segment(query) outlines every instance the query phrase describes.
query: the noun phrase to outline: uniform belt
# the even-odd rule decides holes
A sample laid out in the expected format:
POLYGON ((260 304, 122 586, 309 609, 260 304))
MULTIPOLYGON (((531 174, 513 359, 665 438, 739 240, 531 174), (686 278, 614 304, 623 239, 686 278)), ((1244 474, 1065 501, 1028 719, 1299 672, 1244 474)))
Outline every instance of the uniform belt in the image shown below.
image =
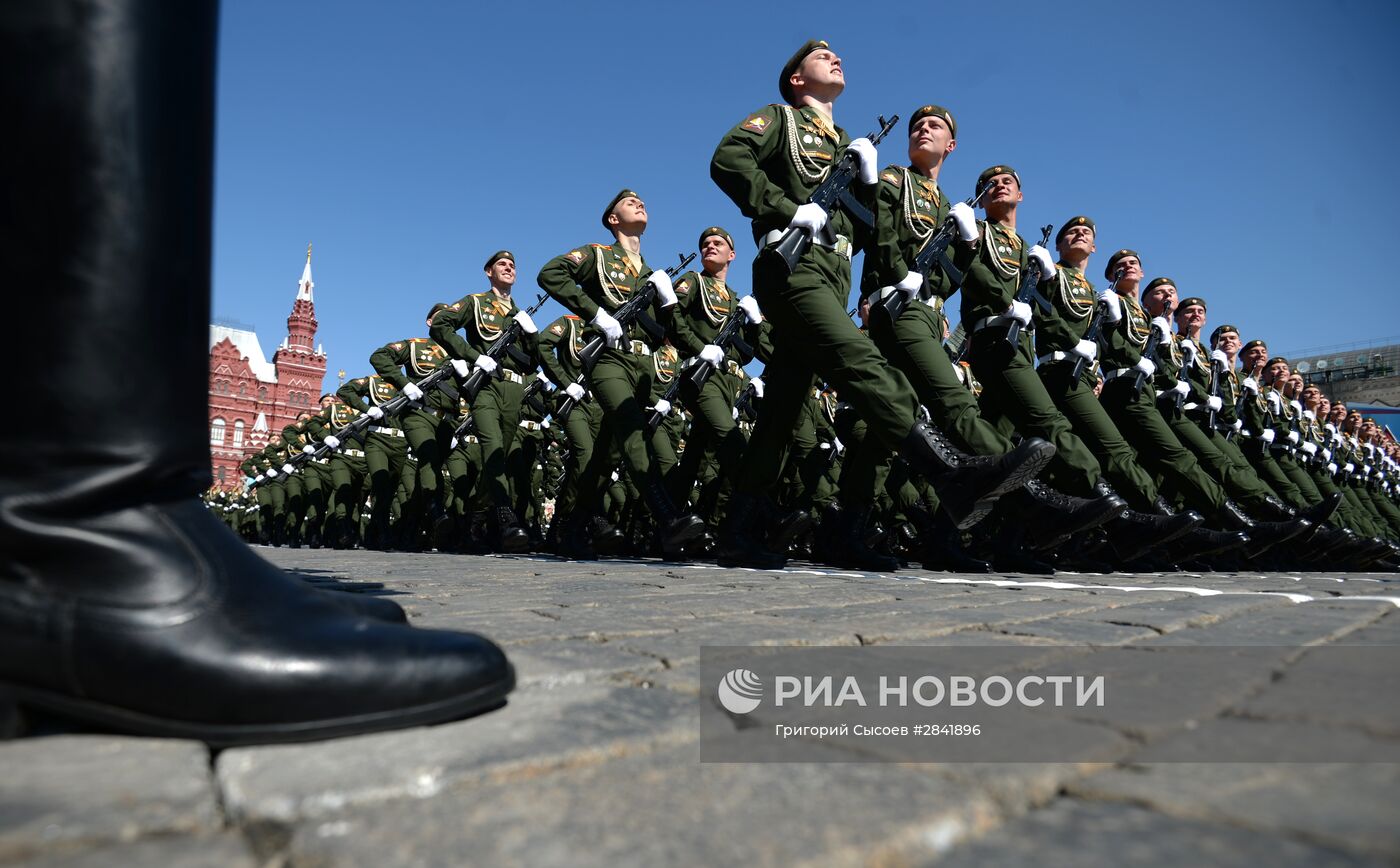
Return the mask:
POLYGON ((527 420, 521 420, 519 423, 519 427, 529 430, 534 431, 542 430, 542 425, 538 422, 527 420))
POLYGON ((456 443, 479 443, 478 435, 468 434, 459 438, 455 437, 453 438, 456 443))
POLYGON ((328 465, 330 462, 330 458, 312 458, 311 461, 318 464, 324 465, 328 465))
POLYGON ((629 341, 630 352, 637 355, 649 355, 653 352, 644 341, 636 340, 629 341))
MULTIPOLYGON (((834 239, 829 238, 827 231, 812 235, 813 244, 831 249, 839 256, 847 260, 851 260, 853 253, 853 246, 850 239, 840 234, 835 235, 834 239)), ((769 232, 763 237, 760 248, 765 247, 778 241, 786 230, 782 229, 776 229, 769 232)))
MULTIPOLYGON (((921 297, 917 299, 920 303, 924 304, 934 311, 938 312, 942 311, 947 300, 942 297, 936 296, 930 296, 926 298, 921 297)), ((900 291, 893 287, 884 287, 877 292, 877 296, 881 301, 900 291)))
POLYGON ((502 369, 498 369, 503 379, 520 384, 524 384, 524 377, 521 375, 512 371, 502 369))
POLYGON ((1008 326, 1013 321, 1011 317, 1003 315, 998 315, 984 318, 976 323, 973 329, 974 333, 995 326, 1008 326))
POLYGON ((1134 367, 1127 367, 1113 370, 1106 373, 1104 378, 1105 382, 1113 380, 1123 376, 1138 374, 1138 369, 1134 367))
POLYGON ((405 436, 401 429, 389 427, 371 426, 369 430, 373 432, 390 436, 402 438, 405 436))
POLYGON ((340 452, 348 457, 365 458, 365 452, 357 449, 345 449, 340 452))
POLYGON ((1036 364, 1041 365, 1069 360, 1077 357, 1072 354, 1065 351, 1054 351, 1054 352, 1037 357, 1036 364))

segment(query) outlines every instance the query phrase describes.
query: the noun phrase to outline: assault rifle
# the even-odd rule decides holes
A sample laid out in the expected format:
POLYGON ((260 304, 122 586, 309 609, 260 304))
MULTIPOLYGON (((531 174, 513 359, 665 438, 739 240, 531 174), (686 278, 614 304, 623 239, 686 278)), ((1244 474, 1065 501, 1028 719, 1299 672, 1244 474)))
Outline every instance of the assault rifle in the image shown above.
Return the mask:
MULTIPOLYGON (((1015 300, 1027 304, 1034 300, 1046 314, 1053 312, 1053 306, 1038 290, 1038 284, 1042 278, 1039 260, 1034 260, 1029 263, 1020 288, 1015 300)), ((1019 346, 1019 337, 1022 330, 1021 322, 1012 320, 1007 332, 1007 340, 1014 349, 1019 346)), ((1042 248, 1049 240, 1054 224, 1049 224, 1044 227, 1040 244, 1042 248)))
MULTIPOLYGON (((1209 397, 1218 398, 1220 393, 1220 385, 1223 363, 1213 356, 1217 348, 1216 342, 1213 342, 1209 386, 1209 397)), ((1216 409, 1208 409, 1207 431, 1213 433, 1216 429, 1217 413, 1216 409)))
MULTIPOLYGON (((649 283, 644 283, 641 288, 634 290, 632 294, 612 315, 619 325, 624 330, 650 306, 655 294, 655 288, 649 283)), ((573 381, 582 387, 598 358, 607 346, 606 339, 601 335, 594 335, 578 354, 584 371, 573 381)), ((693 252, 680 257, 680 262, 676 265, 665 269, 665 273, 672 279, 680 275, 697 255, 693 252)), ((578 402, 570 396, 565 399, 554 415, 561 420, 566 419, 578 402)))
MULTIPOLYGON (((1186 384, 1189 392, 1190 376, 1189 363, 1183 353, 1183 360, 1178 373, 1178 382, 1186 384)), ((1175 407, 1178 411, 1182 410, 1186 397, 1179 392, 1176 392, 1173 401, 1175 407)), ((1194 359, 1194 355, 1190 358, 1194 359)))
MULTIPOLYGON (((1160 353, 1160 343, 1164 335, 1160 333, 1160 328, 1154 323, 1150 329, 1147 348, 1142 355, 1155 365, 1159 361, 1160 353)), ((1135 394, 1140 395, 1148 377, 1146 373, 1139 371, 1135 377, 1134 386, 1135 394)), ((1171 317, 1172 309, 1164 309, 1161 319, 1165 319, 1171 317)))
MULTIPOLYGON (((711 343, 726 352, 732 344, 738 342, 740 329, 747 325, 747 317, 742 310, 736 309, 725 322, 711 343)), ((706 362, 699 361, 684 373, 684 380, 692 386, 696 395, 700 391, 716 369, 706 362)), ((669 401, 677 391, 682 381, 679 375, 663 398, 669 401)))
MULTIPOLYGON (((522 392, 521 402, 522 406, 530 401, 543 387, 543 379, 537 376, 527 384, 522 392)), ((454 430, 452 436, 458 438, 475 433, 476 427, 474 411, 454 430)))
MULTIPOLYGON (((874 219, 870 211, 855 199, 849 188, 858 171, 860 159, 847 148, 828 176, 810 195, 808 202, 817 204, 829 215, 838 207, 844 207, 851 216, 868 226, 873 226, 874 219)), ((804 227, 790 227, 772 244, 765 246, 758 255, 759 264, 776 268, 780 266, 785 274, 791 274, 813 242, 812 232, 804 227)), ((897 114, 887 121, 882 114, 878 119, 880 129, 866 137, 876 146, 889 132, 900 118, 897 114)))
MULTIPOLYGON (((499 363, 502 356, 518 341, 524 330, 517 321, 513 320, 510 325, 490 346, 484 354, 488 356, 499 363)), ((469 402, 474 400, 479 392, 494 375, 475 367, 462 383, 462 391, 469 402)), ((536 299, 536 303, 524 312, 531 317, 540 310, 546 299, 545 293, 540 293, 536 299)))
MULTIPOLYGON (((1096 305, 1094 316, 1086 333, 1084 339, 1097 343, 1100 338, 1106 316, 1105 305, 1096 305)), ((1072 386, 1078 384, 1089 360, 1077 357, 1070 377, 1072 386)), ((1115 272, 1109 291, 1116 293, 1116 288, 1126 270, 1120 266, 1115 272)))
MULTIPOLYGON (((955 221, 949 215, 936 233, 927 240, 915 256, 912 270, 922 274, 926 281, 943 256, 953 239, 956 229, 955 221)), ((911 299, 907 293, 894 291, 881 300, 880 304, 892 322, 898 318, 906 308, 911 299)), ((964 204, 975 209, 992 185, 984 185, 983 189, 974 196, 967 199, 964 204)))

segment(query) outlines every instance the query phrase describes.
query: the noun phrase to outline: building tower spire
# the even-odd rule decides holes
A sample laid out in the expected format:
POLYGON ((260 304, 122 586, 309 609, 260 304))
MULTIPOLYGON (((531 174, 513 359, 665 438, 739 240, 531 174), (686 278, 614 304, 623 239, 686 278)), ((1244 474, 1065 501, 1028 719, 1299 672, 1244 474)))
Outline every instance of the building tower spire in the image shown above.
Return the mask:
POLYGON ((291 313, 287 320, 288 337, 286 343, 288 347, 301 349, 309 353, 313 351, 315 335, 318 323, 315 317, 313 290, 314 286, 311 269, 311 258, 312 246, 308 244, 307 257, 291 313))

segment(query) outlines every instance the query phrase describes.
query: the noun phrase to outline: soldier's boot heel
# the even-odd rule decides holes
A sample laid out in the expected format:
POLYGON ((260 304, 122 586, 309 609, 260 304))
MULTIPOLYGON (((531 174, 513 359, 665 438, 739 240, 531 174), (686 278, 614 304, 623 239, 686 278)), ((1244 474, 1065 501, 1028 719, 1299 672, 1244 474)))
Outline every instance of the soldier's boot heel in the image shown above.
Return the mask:
POLYGON ((760 531, 762 519, 762 511, 759 502, 753 495, 736 491, 729 501, 725 521, 717 540, 714 552, 718 565, 728 568, 780 569, 788 562, 785 554, 770 550, 763 545, 760 531))
POLYGON ((667 492, 659 472, 653 469, 647 476, 642 486, 643 496, 658 525, 658 539, 663 555, 668 558, 683 557, 685 545, 703 534, 706 529, 704 521, 690 513, 681 513, 676 507, 667 492))
POLYGON ((529 550, 530 542, 528 534, 520 527, 513 509, 509 507, 497 507, 494 513, 493 520, 494 527, 493 532, 495 547, 498 551, 506 553, 521 553, 529 550))
POLYGON ((998 457, 982 457, 969 455, 956 448, 941 431, 929 424, 921 422, 915 425, 900 446, 900 453, 915 469, 933 482, 938 493, 941 507, 960 531, 970 528, 982 520, 1003 494, 1016 489, 1035 478, 1055 454, 1055 446, 1039 438, 1027 438, 1013 451, 998 457))

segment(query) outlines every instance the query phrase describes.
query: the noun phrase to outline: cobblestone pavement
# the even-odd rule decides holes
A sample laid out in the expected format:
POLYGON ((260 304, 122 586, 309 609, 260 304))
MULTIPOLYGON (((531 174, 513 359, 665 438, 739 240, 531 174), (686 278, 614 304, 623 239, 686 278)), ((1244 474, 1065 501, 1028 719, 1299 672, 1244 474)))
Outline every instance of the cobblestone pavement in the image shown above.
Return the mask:
MULTIPOLYGON (((260 549, 265 556, 313 583, 388 596, 403 605, 415 625, 480 630, 505 645, 518 670, 519 685, 506 708, 459 723, 312 744, 231 749, 214 756, 197 743, 76 734, 0 742, 0 862, 51 866, 466 865, 1075 865, 1370 865, 1400 863, 1400 764, 1154 763, 1142 737, 1101 727, 1112 761, 953 764, 873 763, 700 764, 698 715, 713 693, 698 680, 701 645, 1009 644, 1022 645, 1400 645, 1400 581, 1385 575, 1290 574, 967 576, 912 571, 880 575, 805 568, 762 572, 648 562, 566 563, 550 559, 260 549)), ((1379 744, 1394 754, 1400 722, 1350 713, 1347 699, 1379 690, 1400 696, 1399 671, 1378 683, 1343 672, 1315 672, 1337 696, 1325 720, 1290 715, 1289 690, 1306 671, 1306 653, 1293 655, 1263 688, 1246 684, 1189 722, 1165 708, 1155 720, 1160 730, 1208 724, 1258 744, 1322 726, 1362 757, 1379 744)))

